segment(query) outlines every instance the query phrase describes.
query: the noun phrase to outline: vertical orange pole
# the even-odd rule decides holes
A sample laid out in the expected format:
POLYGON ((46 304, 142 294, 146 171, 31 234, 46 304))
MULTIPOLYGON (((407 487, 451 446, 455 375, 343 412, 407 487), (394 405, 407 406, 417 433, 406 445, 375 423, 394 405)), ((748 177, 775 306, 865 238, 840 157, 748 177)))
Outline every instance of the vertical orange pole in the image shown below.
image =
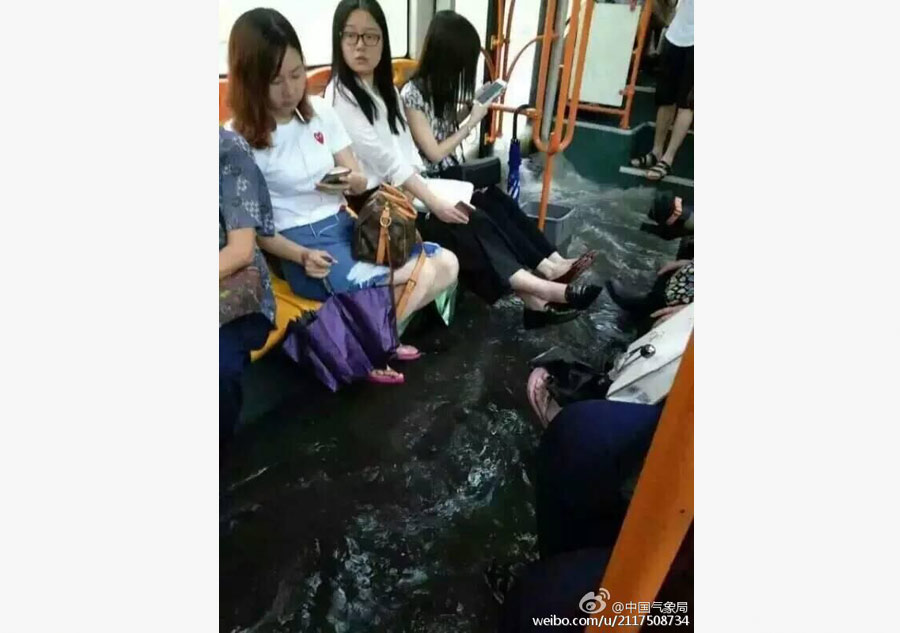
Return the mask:
POLYGON ((634 90, 636 85, 642 53, 645 43, 649 22, 652 12, 653 0, 645 0, 639 25, 637 45, 634 54, 631 74, 628 85, 626 88, 626 101, 623 115, 620 124, 620 129, 628 129, 630 125, 630 117, 632 109, 634 96, 634 90))
MULTIPOLYGON (((692 334, 656 431, 631 502, 601 585, 609 594, 608 605, 654 601, 693 519, 693 484, 694 342, 692 334)), ((585 628, 585 633, 637 633, 641 626, 601 626, 591 625, 585 628)), ((623 611, 620 615, 637 616, 636 611, 630 613, 623 611)), ((613 610, 607 610, 602 615, 614 615, 613 610)))
MULTIPOLYGON (((555 157, 555 153, 547 153, 546 163, 543 178, 541 197, 539 209, 538 226, 539 230, 543 231, 546 223, 546 214, 548 206, 549 196, 552 180, 555 157)), ((539 120, 534 124, 539 125, 539 120)))

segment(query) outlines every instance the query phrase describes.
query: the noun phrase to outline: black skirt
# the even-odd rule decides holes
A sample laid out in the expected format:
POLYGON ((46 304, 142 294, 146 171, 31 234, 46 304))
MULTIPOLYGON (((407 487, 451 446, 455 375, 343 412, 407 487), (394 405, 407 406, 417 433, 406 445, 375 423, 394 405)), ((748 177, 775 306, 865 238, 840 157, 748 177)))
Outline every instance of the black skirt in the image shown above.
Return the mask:
POLYGON ((468 224, 446 224, 432 214, 418 216, 417 225, 424 240, 435 242, 455 253, 459 262, 459 278, 462 284, 491 305, 512 290, 508 279, 519 270, 532 270, 555 250, 533 223, 521 210, 514 200, 495 187, 473 194, 472 201, 475 211, 471 213, 468 224))

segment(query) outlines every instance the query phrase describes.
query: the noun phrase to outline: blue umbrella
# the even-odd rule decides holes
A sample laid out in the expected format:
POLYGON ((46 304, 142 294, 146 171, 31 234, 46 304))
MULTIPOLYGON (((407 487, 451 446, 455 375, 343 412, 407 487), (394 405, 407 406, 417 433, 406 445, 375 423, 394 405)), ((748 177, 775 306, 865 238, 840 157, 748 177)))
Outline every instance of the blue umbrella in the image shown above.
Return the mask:
POLYGON ((521 146, 517 134, 517 129, 518 117, 522 110, 529 108, 529 104, 524 104, 516 109, 513 120, 513 132, 509 150, 509 166, 507 184, 507 193, 518 202, 520 191, 521 146))

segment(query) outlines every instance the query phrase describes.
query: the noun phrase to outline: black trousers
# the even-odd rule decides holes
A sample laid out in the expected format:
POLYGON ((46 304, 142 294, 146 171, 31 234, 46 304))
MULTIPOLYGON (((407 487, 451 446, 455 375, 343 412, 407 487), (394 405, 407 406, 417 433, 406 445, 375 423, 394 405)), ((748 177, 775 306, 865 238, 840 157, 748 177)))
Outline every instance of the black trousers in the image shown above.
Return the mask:
POLYGON ((556 250, 525 214, 514 200, 494 186, 484 191, 474 193, 471 202, 476 209, 470 216, 468 224, 447 224, 432 215, 419 217, 417 224, 423 239, 437 243, 456 253, 460 267, 459 278, 464 285, 490 304, 511 291, 509 278, 520 269, 531 270, 556 250))
POLYGON ((220 389, 219 412, 219 420, 220 448, 224 448, 230 441, 238 424, 243 399, 242 382, 243 374, 250 362, 250 352, 263 346, 273 325, 262 313, 253 313, 239 318, 224 325, 219 328, 219 385, 220 389))

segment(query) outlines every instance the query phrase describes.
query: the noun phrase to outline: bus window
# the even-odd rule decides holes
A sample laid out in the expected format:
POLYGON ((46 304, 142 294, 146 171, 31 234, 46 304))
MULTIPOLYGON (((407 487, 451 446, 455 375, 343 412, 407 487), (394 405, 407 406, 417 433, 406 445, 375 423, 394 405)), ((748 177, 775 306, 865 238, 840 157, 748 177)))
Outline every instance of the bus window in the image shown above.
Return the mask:
MULTIPOLYGON (((256 0, 219 0, 219 76, 227 75, 228 64, 227 55, 228 37, 235 21, 243 12, 262 6, 274 9, 283 14, 296 30, 302 46, 307 65, 311 67, 331 64, 331 25, 334 11, 340 0, 321 0, 315 3, 295 0, 270 0, 263 2, 256 0)), ((408 0, 379 0, 387 19, 393 57, 405 57, 408 51, 409 13, 408 0)))

